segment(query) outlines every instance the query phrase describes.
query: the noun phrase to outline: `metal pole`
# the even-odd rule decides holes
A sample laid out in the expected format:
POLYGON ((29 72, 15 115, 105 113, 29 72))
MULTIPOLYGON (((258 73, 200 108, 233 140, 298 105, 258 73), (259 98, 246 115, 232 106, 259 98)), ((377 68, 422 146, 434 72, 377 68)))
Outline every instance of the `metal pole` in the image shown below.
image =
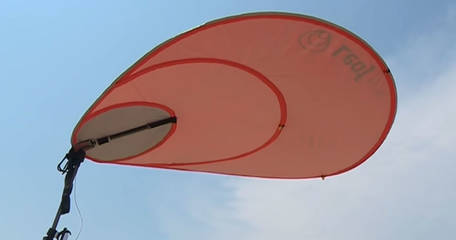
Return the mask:
POLYGON ((53 240, 57 233, 57 226, 61 216, 67 213, 69 213, 70 209, 70 196, 72 191, 74 179, 75 179, 78 169, 80 165, 84 159, 86 154, 84 148, 72 148, 66 156, 66 158, 68 161, 66 165, 62 170, 65 175, 64 187, 62 195, 60 204, 55 217, 52 225, 49 229, 46 236, 43 237, 43 240, 53 240))

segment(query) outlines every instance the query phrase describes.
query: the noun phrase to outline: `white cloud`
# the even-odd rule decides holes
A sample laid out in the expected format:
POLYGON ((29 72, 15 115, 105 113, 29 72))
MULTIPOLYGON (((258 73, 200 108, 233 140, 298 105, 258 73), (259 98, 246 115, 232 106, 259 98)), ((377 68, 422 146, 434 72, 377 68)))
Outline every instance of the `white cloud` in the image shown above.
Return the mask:
POLYGON ((437 236, 448 237, 456 223, 454 219, 456 196, 453 185, 456 181, 454 173, 456 149, 453 145, 456 141, 456 107, 456 63, 453 69, 443 74, 427 91, 415 96, 402 106, 393 129, 386 143, 372 158, 355 170, 326 180, 297 181, 249 180, 234 181, 229 183, 234 192, 234 200, 223 207, 231 210, 231 217, 237 220, 237 224, 246 224, 245 231, 234 236, 220 227, 213 237, 230 236, 226 238, 271 240, 280 239, 427 239, 437 236))

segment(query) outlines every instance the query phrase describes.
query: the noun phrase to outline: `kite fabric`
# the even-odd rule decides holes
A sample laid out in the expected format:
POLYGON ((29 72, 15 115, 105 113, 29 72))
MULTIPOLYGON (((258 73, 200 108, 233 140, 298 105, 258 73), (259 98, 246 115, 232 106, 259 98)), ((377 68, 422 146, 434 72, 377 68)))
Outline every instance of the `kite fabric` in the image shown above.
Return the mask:
POLYGON ((379 147, 385 139, 392 125, 396 111, 396 91, 392 75, 380 56, 365 42, 347 30, 328 22, 308 16, 283 13, 255 13, 225 18, 211 22, 173 38, 152 50, 120 76, 87 111, 75 128, 71 139, 73 145, 89 140, 96 145, 87 151, 87 158, 97 162, 237 175, 276 178, 306 178, 330 176, 350 170, 368 159, 379 147))

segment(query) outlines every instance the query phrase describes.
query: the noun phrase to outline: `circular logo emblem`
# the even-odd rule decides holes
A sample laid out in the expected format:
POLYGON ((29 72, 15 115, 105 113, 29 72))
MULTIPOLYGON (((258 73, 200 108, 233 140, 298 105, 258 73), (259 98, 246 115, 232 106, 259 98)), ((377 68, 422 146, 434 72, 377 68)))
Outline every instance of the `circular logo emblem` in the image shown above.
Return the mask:
POLYGON ((300 36, 298 41, 302 48, 309 50, 313 52, 321 52, 327 49, 331 41, 331 35, 327 32, 323 30, 315 30, 306 33, 300 36))

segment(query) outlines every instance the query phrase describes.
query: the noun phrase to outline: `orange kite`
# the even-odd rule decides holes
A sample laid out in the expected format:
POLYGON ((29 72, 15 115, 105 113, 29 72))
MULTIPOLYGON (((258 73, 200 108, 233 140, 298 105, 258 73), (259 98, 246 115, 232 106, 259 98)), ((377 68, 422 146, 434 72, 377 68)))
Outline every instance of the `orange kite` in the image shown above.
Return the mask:
POLYGON ((395 85, 389 69, 379 55, 364 41, 352 33, 336 25, 313 17, 283 13, 255 13, 226 18, 214 21, 182 34, 154 48, 119 77, 86 112, 77 125, 71 139, 73 145, 89 141, 93 147, 87 150, 86 157, 96 162, 236 175, 275 178, 302 178, 323 177, 341 173, 360 165, 375 152, 386 138, 395 117, 397 103, 395 85))

